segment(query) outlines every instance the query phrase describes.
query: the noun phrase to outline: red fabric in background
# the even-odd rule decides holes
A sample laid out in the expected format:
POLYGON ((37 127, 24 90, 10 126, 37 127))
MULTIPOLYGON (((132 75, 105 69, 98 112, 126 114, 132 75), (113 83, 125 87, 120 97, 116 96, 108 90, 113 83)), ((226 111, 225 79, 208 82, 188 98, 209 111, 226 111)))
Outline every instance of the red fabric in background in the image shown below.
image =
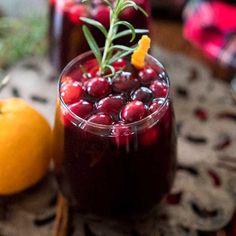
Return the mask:
POLYGON ((196 46, 202 49, 205 54, 209 57, 213 59, 217 60, 226 65, 230 67, 236 68, 236 5, 228 4, 221 1, 192 1, 186 6, 184 13, 185 18, 184 29, 184 37, 196 46))

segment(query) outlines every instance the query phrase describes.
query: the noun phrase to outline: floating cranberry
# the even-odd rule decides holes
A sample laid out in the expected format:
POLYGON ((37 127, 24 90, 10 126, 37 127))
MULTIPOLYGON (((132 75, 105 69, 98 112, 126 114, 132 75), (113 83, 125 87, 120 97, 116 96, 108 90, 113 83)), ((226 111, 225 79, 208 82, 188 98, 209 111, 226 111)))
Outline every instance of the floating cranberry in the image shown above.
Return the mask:
POLYGON ((150 67, 145 67, 144 69, 140 70, 139 75, 141 82, 145 84, 148 83, 149 83, 156 80, 158 77, 158 76, 155 70, 154 70, 150 67))
POLYGON ((106 5, 99 5, 95 7, 92 13, 92 16, 94 20, 99 21, 103 26, 104 24, 105 28, 108 28, 110 24, 110 10, 108 6, 106 5))
POLYGON ((112 62, 112 66, 116 69, 114 70, 118 70, 117 71, 125 67, 126 65, 126 61, 122 58, 119 59, 113 63, 112 62))
POLYGON ((81 100, 78 102, 70 105, 69 108, 73 113, 82 118, 84 118, 88 116, 92 111, 93 109, 93 105, 90 103, 84 100, 81 100))
POLYGON ((85 75, 85 77, 89 77, 92 78, 97 76, 98 74, 99 69, 99 65, 96 59, 90 59, 85 65, 84 64, 82 68, 81 66, 81 70, 86 73, 84 73, 85 75))
POLYGON ((110 85, 109 81, 105 78, 100 77, 96 77, 89 80, 89 82, 87 84, 87 91, 89 95, 93 97, 98 98, 105 96, 110 92, 110 85))
POLYGON ((145 105, 140 101, 133 101, 126 104, 126 105, 123 109, 121 113, 121 116, 124 121, 128 122, 132 122, 137 121, 143 119, 146 115, 147 112, 146 111, 145 105))
MULTIPOLYGON (((67 88, 71 86, 73 83, 74 82, 75 82, 70 76, 65 76, 67 77, 63 77, 61 81, 61 85, 60 90, 61 92, 67 90, 67 88)), ((79 86, 80 84, 80 83, 76 81, 76 83, 78 83, 79 86)))
POLYGON ((60 116, 61 121, 62 123, 65 127, 69 127, 71 124, 71 117, 68 112, 64 111, 61 111, 60 116))
POLYGON ((119 146, 123 145, 127 145, 131 140, 132 136, 131 135, 131 129, 124 124, 120 123, 121 124, 115 124, 113 127, 112 133, 113 137, 113 142, 119 146))
POLYGON ((80 17, 84 17, 87 16, 88 12, 87 7, 85 4, 75 4, 69 8, 68 14, 71 21, 72 22, 76 24, 78 24, 82 25, 83 23, 84 22, 80 20, 80 17))
POLYGON ((156 126, 154 127, 153 127, 145 131, 140 134, 139 140, 142 145, 146 145, 145 146, 154 144, 156 142, 160 135, 160 132, 157 126, 156 126))
POLYGON ((150 102, 151 98, 152 100, 152 91, 146 87, 140 87, 140 88, 133 92, 133 94, 131 96, 132 100, 138 100, 144 102, 142 103, 146 103, 150 102))
POLYGON ((139 80, 130 73, 122 73, 122 74, 115 77, 112 82, 112 87, 114 91, 118 93, 125 92, 129 92, 133 90, 134 89, 138 88, 140 85, 140 84, 139 80))
POLYGON ((162 105, 164 102, 164 100, 162 99, 156 99, 158 100, 154 100, 150 106, 149 109, 150 113, 152 113, 159 109, 162 105))
POLYGON ((92 116, 88 119, 88 121, 99 124, 106 125, 111 125, 112 123, 112 118, 108 115, 100 113, 96 114, 92 116))
POLYGON ((120 96, 112 96, 101 99, 98 103, 97 106, 98 111, 110 114, 114 114, 119 112, 124 104, 124 99, 120 96))
POLYGON ((79 82, 75 81, 68 80, 68 81, 63 82, 62 86, 61 87, 61 96, 63 100, 66 104, 69 104, 74 103, 80 100, 80 99, 83 95, 83 90, 79 82))
POLYGON ((166 85, 165 84, 160 82, 161 81, 155 81, 150 85, 150 89, 154 92, 153 93, 157 98, 160 97, 166 97, 167 93, 168 90, 166 85))

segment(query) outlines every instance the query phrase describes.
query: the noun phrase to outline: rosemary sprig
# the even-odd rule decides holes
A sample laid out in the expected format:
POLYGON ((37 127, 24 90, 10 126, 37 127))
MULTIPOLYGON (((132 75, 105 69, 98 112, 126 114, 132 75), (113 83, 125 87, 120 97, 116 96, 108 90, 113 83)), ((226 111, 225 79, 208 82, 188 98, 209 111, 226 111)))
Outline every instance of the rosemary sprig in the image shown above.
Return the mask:
MULTIPOLYGON (((93 26, 97 28, 102 32, 106 39, 103 51, 102 53, 99 48, 89 28, 85 25, 83 27, 83 31, 90 48, 94 54, 100 66, 99 74, 104 75, 108 69, 112 73, 106 76, 110 76, 115 74, 115 70, 112 65, 113 62, 132 53, 136 47, 136 45, 129 47, 122 45, 115 45, 114 42, 115 40, 128 35, 132 35, 131 36, 130 42, 133 42, 137 34, 141 34, 148 33, 148 29, 135 29, 134 26, 127 21, 121 20, 119 18, 120 14, 126 9, 132 7, 136 10, 139 10, 144 13, 147 17, 147 13, 138 5, 132 0, 118 0, 114 1, 114 5, 112 0, 104 0, 104 3, 106 3, 110 9, 110 26, 108 30, 99 22, 95 20, 85 17, 79 18, 86 23, 93 26), (124 26, 128 29, 122 31, 118 31, 120 26, 124 26)), ((82 1, 85 2, 86 0, 82 1)))

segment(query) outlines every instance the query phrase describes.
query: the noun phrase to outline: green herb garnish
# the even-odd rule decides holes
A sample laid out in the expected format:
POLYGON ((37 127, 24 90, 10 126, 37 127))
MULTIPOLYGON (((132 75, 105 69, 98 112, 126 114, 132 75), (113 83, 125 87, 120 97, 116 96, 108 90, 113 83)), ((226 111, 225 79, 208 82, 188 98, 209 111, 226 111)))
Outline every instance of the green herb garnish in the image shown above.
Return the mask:
POLYGON ((95 20, 85 17, 79 18, 86 23, 96 27, 102 32, 106 39, 103 51, 100 50, 97 43, 88 27, 84 24, 83 29, 84 34, 89 46, 97 60, 100 66, 99 73, 104 76, 107 70, 111 70, 111 74, 105 76, 111 76, 115 74, 115 70, 112 65, 113 62, 132 53, 135 49, 136 45, 129 47, 123 45, 115 44, 114 43, 115 40, 128 35, 131 35, 131 39, 130 42, 133 42, 137 34, 143 34, 148 33, 148 29, 135 29, 134 26, 127 21, 121 20, 119 18, 120 14, 126 9, 132 7, 136 10, 139 10, 144 13, 147 17, 147 13, 138 5, 134 1, 130 0, 117 0, 112 3, 112 0, 103 0, 109 6, 110 10, 110 26, 108 30, 99 22, 95 20), (124 26, 128 29, 122 31, 118 31, 120 26, 124 26))

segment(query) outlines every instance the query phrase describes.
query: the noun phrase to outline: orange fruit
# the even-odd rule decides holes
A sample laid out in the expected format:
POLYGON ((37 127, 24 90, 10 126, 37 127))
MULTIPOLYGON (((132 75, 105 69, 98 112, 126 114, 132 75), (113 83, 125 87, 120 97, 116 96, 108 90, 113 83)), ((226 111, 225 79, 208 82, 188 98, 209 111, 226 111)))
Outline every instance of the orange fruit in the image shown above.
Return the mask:
POLYGON ((7 195, 17 193, 24 190, 38 182, 47 172, 51 156, 51 130, 49 125, 45 118, 37 111, 24 101, 18 98, 10 98, 12 99, 0 100, 0 195, 7 195))

